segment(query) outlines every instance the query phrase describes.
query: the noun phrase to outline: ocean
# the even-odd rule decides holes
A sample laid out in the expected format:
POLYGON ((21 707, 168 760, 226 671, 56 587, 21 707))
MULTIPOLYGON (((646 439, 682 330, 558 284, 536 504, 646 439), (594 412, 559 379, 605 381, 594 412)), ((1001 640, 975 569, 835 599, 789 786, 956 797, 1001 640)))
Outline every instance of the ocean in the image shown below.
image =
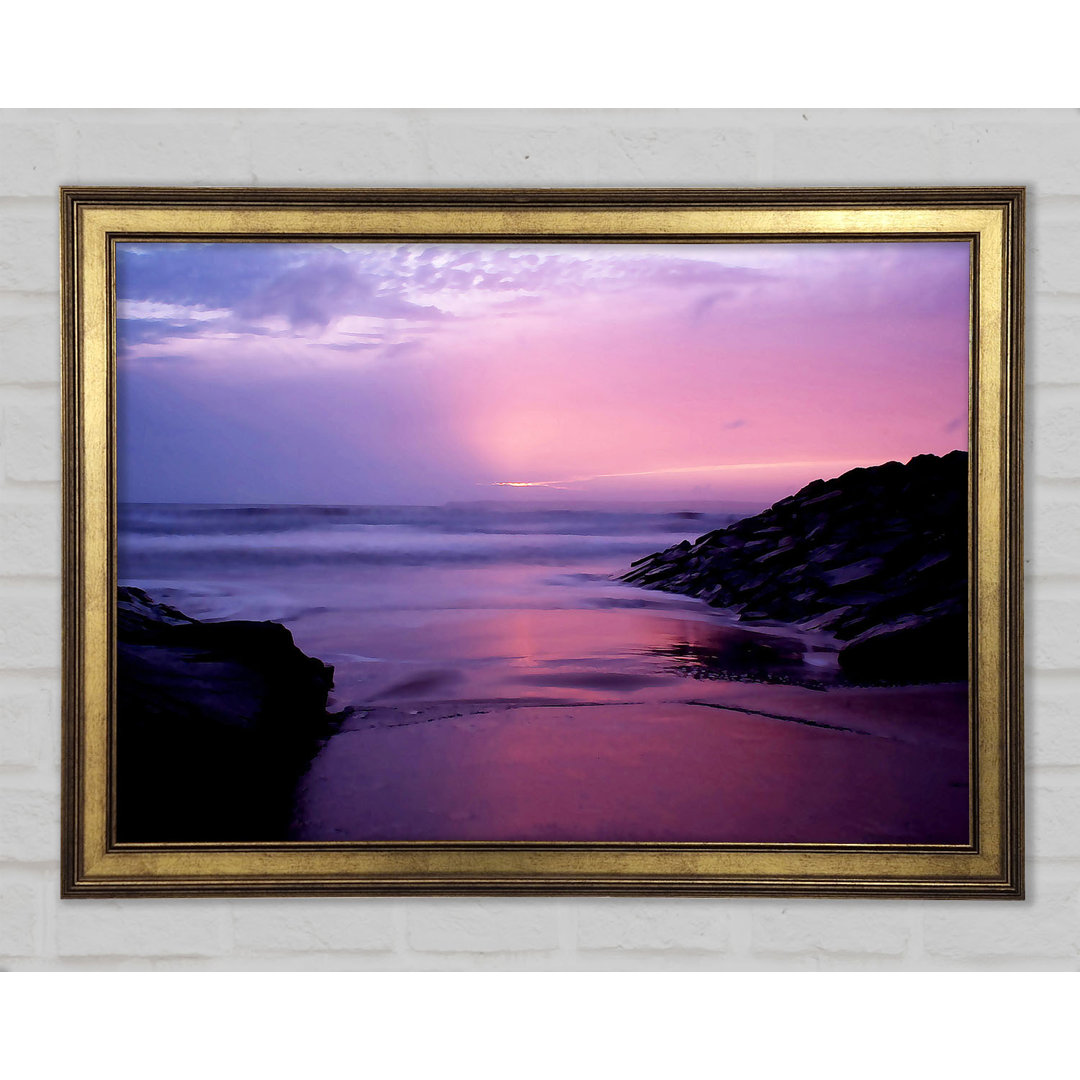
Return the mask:
MULTIPOLYGON (((363 703, 382 680, 409 674, 412 668, 435 666, 446 663, 489 684, 532 656, 524 645, 508 653, 505 634, 544 633, 545 613, 562 612, 563 638, 573 637, 565 613, 662 612, 708 621, 708 610, 691 598, 647 592, 616 581, 634 559, 736 521, 732 513, 476 506, 224 506, 127 504, 121 507, 119 530, 119 583, 138 587, 198 619, 273 620, 288 626, 300 647, 337 668, 335 700, 343 705, 363 703), (482 626, 491 626, 491 640, 483 640, 482 626)), ((602 650, 611 634, 595 626, 596 646, 563 640, 575 663, 602 650)), ((654 638, 642 625, 642 641, 630 626, 620 656, 647 650, 654 638)))
POLYGON ((347 711, 339 732, 328 739, 298 787, 291 837, 298 840, 482 840, 824 842, 964 842, 967 834, 966 687, 849 688, 838 684, 835 640, 786 625, 745 625, 691 597, 642 589, 617 580, 636 559, 732 523, 741 513, 652 508, 469 504, 438 506, 238 506, 124 504, 119 514, 119 580, 202 620, 272 620, 288 626, 299 648, 336 668, 329 710, 347 711))

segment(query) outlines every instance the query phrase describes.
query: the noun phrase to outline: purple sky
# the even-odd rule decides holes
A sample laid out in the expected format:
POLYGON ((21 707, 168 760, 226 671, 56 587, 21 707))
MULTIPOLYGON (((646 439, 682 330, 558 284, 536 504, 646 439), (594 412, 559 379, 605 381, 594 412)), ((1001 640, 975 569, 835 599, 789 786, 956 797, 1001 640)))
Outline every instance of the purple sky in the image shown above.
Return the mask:
POLYGON ((433 503, 476 499, 773 501, 812 480, 856 466, 967 447, 968 247, 964 243, 645 245, 121 244, 117 255, 119 463, 120 498, 126 501, 341 503, 433 503))

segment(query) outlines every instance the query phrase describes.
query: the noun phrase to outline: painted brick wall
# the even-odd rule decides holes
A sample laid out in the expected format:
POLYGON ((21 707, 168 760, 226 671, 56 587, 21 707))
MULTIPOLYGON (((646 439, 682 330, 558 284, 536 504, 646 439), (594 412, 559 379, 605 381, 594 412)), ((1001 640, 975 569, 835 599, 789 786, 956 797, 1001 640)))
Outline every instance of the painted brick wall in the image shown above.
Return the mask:
POLYGON ((0 966, 16 969, 202 968, 206 969, 611 968, 654 969, 1074 969, 1080 966, 1080 357, 1080 110, 928 111, 95 111, 0 111, 0 966), (1030 899, 1022 904, 750 900, 446 899, 167 901, 58 901, 59 677, 59 357, 56 188, 74 183, 387 186, 957 184, 1028 184, 1030 195, 1028 378, 1028 702, 1030 899))

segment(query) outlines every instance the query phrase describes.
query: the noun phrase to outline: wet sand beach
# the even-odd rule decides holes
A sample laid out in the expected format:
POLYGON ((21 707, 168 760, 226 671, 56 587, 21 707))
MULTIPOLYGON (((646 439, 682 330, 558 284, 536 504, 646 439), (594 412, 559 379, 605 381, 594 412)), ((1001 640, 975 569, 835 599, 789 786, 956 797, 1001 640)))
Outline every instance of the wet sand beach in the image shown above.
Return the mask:
MULTIPOLYGON (((301 840, 509 840, 866 843, 964 843, 967 839, 967 688, 963 685, 855 688, 693 678, 671 653, 676 647, 720 652, 725 638, 768 640, 769 635, 670 615, 610 610, 481 614, 455 624, 457 645, 474 658, 464 664, 419 664, 407 678, 392 674, 328 741, 301 784, 291 838, 301 840), (483 664, 475 659, 482 641, 491 651, 483 664)), ((788 660, 759 675, 790 680, 799 666, 788 660)), ((412 641, 423 637, 423 627, 413 626, 412 641)), ((828 679, 829 667, 809 670, 828 679)), ((368 686, 379 673, 366 672, 368 686)))

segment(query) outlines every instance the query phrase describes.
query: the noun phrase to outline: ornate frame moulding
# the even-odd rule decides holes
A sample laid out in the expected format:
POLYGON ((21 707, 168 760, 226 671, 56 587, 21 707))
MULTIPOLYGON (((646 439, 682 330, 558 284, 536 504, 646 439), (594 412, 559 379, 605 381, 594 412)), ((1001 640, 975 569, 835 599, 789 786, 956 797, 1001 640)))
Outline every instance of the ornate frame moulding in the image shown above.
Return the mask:
POLYGON ((384 894, 629 894, 1022 898, 1023 891, 1022 684, 1022 368, 1024 188, 753 190, 317 190, 70 188, 61 191, 64 461, 64 753, 62 893, 66 897, 384 894), (481 841, 151 843, 122 841, 116 831, 117 578, 116 263, 118 244, 194 241, 687 244, 954 240, 971 245, 968 537, 970 836, 960 845, 481 841))

